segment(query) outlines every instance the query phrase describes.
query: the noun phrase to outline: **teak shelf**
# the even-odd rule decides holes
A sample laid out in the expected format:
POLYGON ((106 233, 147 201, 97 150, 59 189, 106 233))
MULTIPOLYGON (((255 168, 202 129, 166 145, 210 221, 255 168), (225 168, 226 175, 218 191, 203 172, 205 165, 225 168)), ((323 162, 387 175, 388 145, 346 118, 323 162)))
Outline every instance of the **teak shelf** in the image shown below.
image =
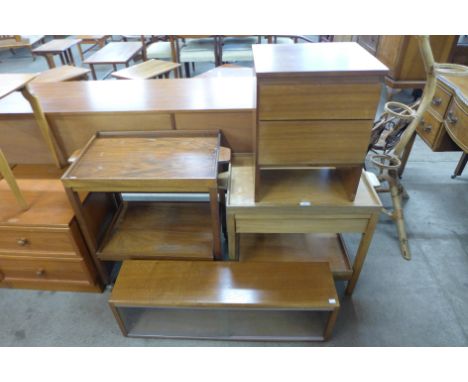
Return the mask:
MULTIPOLYGON (((95 262, 99 265, 101 260, 119 260, 131 258, 199 258, 208 259, 207 248, 209 244, 211 258, 221 259, 221 233, 217 177, 221 134, 217 131, 154 131, 152 132, 109 132, 97 133, 87 144, 61 179, 65 187, 88 244, 95 258, 95 262), (102 239, 93 234, 91 227, 92 223, 82 209, 78 196, 79 191, 94 193, 106 193, 109 197, 114 213, 106 233, 102 239), (124 202, 121 196, 122 192, 141 193, 208 193, 210 200, 205 206, 184 204, 174 205, 167 204, 144 208, 137 204, 124 202), (194 214, 202 214, 194 219, 194 214), (196 223, 204 226, 195 227, 196 223)), ((103 278, 106 273, 100 264, 103 278)))
POLYGON ((257 80, 257 119, 255 139, 255 200, 261 202, 264 173, 281 169, 324 167, 336 168, 346 192, 346 196, 350 201, 354 200, 361 175, 363 164, 378 103, 383 79, 388 70, 383 64, 356 43, 323 43, 319 44, 298 44, 286 45, 266 44, 253 46, 254 61, 257 80))
POLYGON ((327 263, 259 263, 168 261, 149 261, 127 260, 123 265, 109 301, 123 334, 132 337, 162 337, 243 340, 285 340, 292 341, 325 340, 330 337, 339 308, 339 303, 332 277, 327 263))

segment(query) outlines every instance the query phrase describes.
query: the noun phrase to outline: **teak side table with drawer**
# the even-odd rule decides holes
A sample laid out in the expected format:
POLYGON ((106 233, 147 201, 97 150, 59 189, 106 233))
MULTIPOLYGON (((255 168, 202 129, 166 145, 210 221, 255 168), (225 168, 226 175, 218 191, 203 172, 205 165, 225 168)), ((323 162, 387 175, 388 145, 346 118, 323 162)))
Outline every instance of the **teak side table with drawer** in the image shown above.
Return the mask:
POLYGON ((60 180, 62 171, 53 166, 31 165, 19 165, 12 169, 18 184, 29 205, 25 212, 20 209, 5 180, 0 180, 0 288, 20 288, 54 290, 98 292, 102 291, 102 285, 93 264, 70 205, 60 180))
POLYGON ((388 71, 387 67, 356 43, 322 43, 285 45, 267 44, 253 46, 255 70, 257 78, 257 125, 255 137, 255 164, 256 168, 255 185, 255 200, 262 200, 262 176, 264 172, 292 168, 336 167, 346 188, 348 198, 353 201, 361 175, 362 168, 380 96, 383 79, 388 71))
POLYGON ((347 200, 345 190, 336 171, 327 169, 312 172, 304 170, 268 172, 264 177, 263 184, 266 193, 260 202, 254 201, 254 189, 253 182, 255 169, 252 156, 246 155, 233 158, 226 202, 226 219, 230 260, 238 260, 242 262, 328 262, 335 279, 348 281, 346 293, 352 294, 364 263, 382 207, 380 200, 364 171, 362 173, 354 201, 347 200), (347 248, 342 238, 341 233, 361 233, 361 240, 353 261, 349 258, 347 248))

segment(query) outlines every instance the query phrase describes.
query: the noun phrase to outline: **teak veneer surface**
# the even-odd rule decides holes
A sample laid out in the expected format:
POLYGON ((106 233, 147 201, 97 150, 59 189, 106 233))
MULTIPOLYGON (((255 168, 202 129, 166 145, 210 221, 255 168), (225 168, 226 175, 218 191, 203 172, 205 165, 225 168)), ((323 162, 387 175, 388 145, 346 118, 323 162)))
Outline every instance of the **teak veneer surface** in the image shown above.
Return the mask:
MULTIPOLYGON (((150 112, 233 111, 254 111, 256 106, 255 89, 255 77, 245 77, 243 78, 202 78, 180 79, 160 79, 141 81, 83 81, 31 84, 32 91, 41 101, 41 106, 46 114, 58 113, 119 112, 135 112, 139 111, 150 112)), ((0 106, 0 111, 5 111, 0 106)))
POLYGON ((182 135, 175 132, 168 132, 166 137, 163 132, 141 132, 136 134, 102 133, 92 138, 79 157, 64 175, 62 179, 66 186, 97 191, 127 191, 144 192, 154 187, 153 191, 164 191, 169 190, 185 192, 205 190, 216 184, 219 146, 219 136, 215 132, 197 136, 197 133, 182 135))
POLYGON ((463 100, 465 104, 468 104, 468 76, 463 77, 453 76, 443 75, 445 76, 438 76, 439 80, 444 84, 450 88, 459 98, 463 100))
POLYGON ((21 211, 12 193, 4 180, 0 181, 0 224, 28 226, 40 226, 67 227, 74 216, 74 212, 64 191, 60 178, 63 171, 52 165, 18 165, 13 170, 17 183, 29 205, 29 209, 25 211, 21 211))
POLYGON ((109 240, 105 242, 103 247, 98 254, 99 258, 103 260, 148 259, 189 259, 212 260, 212 242, 213 238, 211 224, 210 207, 208 203, 158 203, 130 202, 122 212, 115 227, 111 231, 109 240))
POLYGON ((327 76, 364 76, 362 75, 380 76, 384 75, 388 72, 388 68, 377 59, 356 43, 352 42, 342 42, 344 43, 296 44, 285 45, 269 44, 261 44, 253 45, 253 51, 255 66, 255 71, 259 77, 274 75, 293 75, 295 74, 320 77, 327 76))
POLYGON ((124 262, 109 302, 121 306, 212 308, 216 307, 223 308, 292 308, 317 310, 321 309, 328 310, 340 306, 329 267, 327 263, 263 263, 168 261, 129 260, 124 262), (330 299, 335 299, 331 304, 330 299))
POLYGON ((362 173, 361 178, 354 201, 348 200, 346 192, 340 179, 335 170, 329 169, 322 169, 278 170, 272 171, 266 170, 262 172, 262 196, 259 202, 254 201, 254 168, 252 155, 234 156, 233 165, 231 171, 231 184, 228 205, 232 207, 268 207, 295 206, 300 207, 300 203, 309 202, 311 207, 349 207, 354 211, 359 207, 377 210, 381 208, 381 201, 367 178, 366 174, 362 173))
POLYGON ((37 74, 0 74, 0 99, 8 95, 13 92, 22 88, 29 82, 36 77, 37 74))
POLYGON ((86 64, 94 64, 117 63, 124 63, 130 60, 138 51, 142 49, 142 42, 111 42, 92 55, 83 62, 86 64))

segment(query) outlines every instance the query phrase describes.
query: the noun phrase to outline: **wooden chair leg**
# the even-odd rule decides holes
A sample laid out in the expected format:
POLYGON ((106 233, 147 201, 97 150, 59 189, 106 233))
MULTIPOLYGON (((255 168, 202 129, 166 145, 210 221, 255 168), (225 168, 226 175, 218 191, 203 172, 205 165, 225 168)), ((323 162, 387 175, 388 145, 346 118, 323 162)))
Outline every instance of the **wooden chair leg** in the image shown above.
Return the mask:
POLYGON ((467 153, 463 153, 455 169, 454 174, 450 177, 453 179, 454 179, 458 176, 462 175, 464 169, 468 161, 468 155, 467 153))
POLYGON ((185 62, 184 64, 185 72, 185 77, 188 78, 190 77, 190 64, 189 62, 185 62))
POLYGON ((7 160, 4 155, 0 149, 0 175, 2 175, 8 184, 10 188, 22 210, 28 210, 29 206, 17 184, 16 180, 12 172, 7 160))

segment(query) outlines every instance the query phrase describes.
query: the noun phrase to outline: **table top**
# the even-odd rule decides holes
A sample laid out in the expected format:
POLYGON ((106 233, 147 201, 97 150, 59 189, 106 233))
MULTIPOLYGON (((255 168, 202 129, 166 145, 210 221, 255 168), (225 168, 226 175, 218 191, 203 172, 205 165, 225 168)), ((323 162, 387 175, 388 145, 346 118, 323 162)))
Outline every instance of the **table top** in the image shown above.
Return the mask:
POLYGON ((253 68, 243 67, 233 64, 226 64, 217 67, 213 69, 207 71, 196 76, 196 78, 209 78, 242 77, 254 77, 255 73, 253 68))
POLYGON ((18 225, 25 226, 67 226, 74 217, 74 212, 64 191, 60 177, 64 171, 52 165, 18 165, 13 168, 13 173, 16 179, 17 183, 30 207, 26 211, 22 211, 8 185, 4 179, 0 181, 0 225, 14 226, 18 225))
POLYGON ((65 51, 82 41, 79 39, 66 39, 55 39, 48 42, 32 50, 33 53, 60 53, 65 51))
POLYGON ((109 192, 204 192, 216 185, 217 180, 220 133, 215 131, 207 132, 154 131, 156 132, 132 132, 98 133, 90 140, 77 159, 70 167, 62 178, 63 184, 76 190, 83 190, 109 192))
POLYGON ((364 172, 358 187, 354 201, 350 201, 337 174, 332 170, 323 169, 307 170, 279 170, 262 172, 261 187, 262 194, 259 202, 255 202, 254 172, 253 157, 249 155, 234 156, 232 163, 230 187, 227 208, 242 208, 279 206, 288 207, 326 209, 336 207, 342 210, 374 212, 380 210, 382 206, 379 198, 364 172))
POLYGON ((125 63, 132 59, 142 48, 142 42, 110 42, 105 46, 85 60, 84 63, 87 64, 114 64, 125 63))
POLYGON ((353 42, 336 42, 332 43, 277 44, 257 44, 252 46, 253 50, 255 69, 257 76, 264 76, 287 75, 294 76, 306 74, 310 76, 382 76, 388 73, 388 68, 377 59, 358 44, 353 42))
POLYGON ((328 263, 285 263, 265 262, 253 263, 229 262, 170 261, 129 260, 124 262, 109 301, 117 305, 151 307, 206 307, 239 308, 243 307, 272 308, 311 310, 317 309, 332 310, 339 307, 339 302, 328 263))
POLYGON ((41 73, 35 78, 33 79, 32 83, 47 82, 54 82, 65 81, 75 79, 81 77, 90 72, 90 69, 78 67, 67 65, 62 66, 47 70, 41 73))
POLYGON ((76 35, 75 37, 82 40, 99 40, 107 38, 111 36, 112 35, 76 35))
POLYGON ((181 64, 167 61, 152 59, 142 63, 123 69, 116 71, 111 74, 114 77, 124 79, 150 79, 163 74, 167 73, 176 68, 180 67, 181 64))
POLYGON ((22 88, 29 82, 35 78, 37 74, 0 74, 0 99, 8 95, 13 92, 22 88))

